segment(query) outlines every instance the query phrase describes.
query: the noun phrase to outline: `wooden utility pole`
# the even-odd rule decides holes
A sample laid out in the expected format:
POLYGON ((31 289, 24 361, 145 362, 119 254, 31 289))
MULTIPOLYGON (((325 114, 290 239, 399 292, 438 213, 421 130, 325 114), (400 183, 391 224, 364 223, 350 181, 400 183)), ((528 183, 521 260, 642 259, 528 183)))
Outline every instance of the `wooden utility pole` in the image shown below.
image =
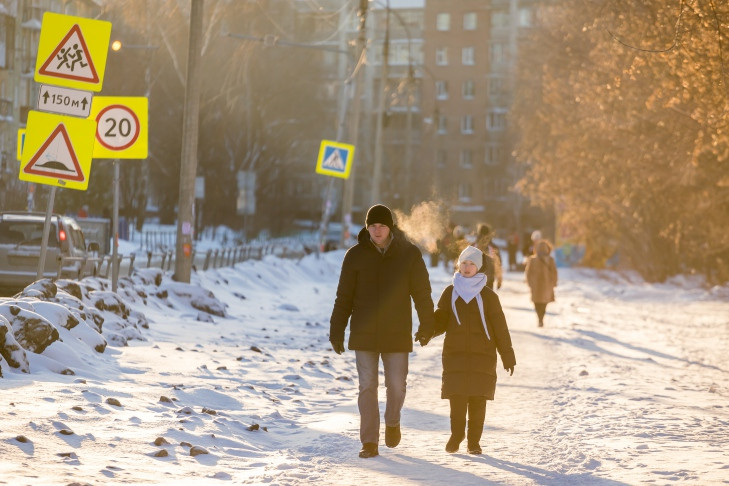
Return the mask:
MULTIPOLYGON (((358 34, 356 54, 356 74, 354 75, 355 91, 353 98, 353 105, 349 128, 349 142, 356 147, 359 139, 359 131, 360 111, 362 92, 362 87, 364 82, 363 71, 363 67, 365 62, 367 37, 366 32, 366 21, 368 9, 368 0, 360 0, 358 11, 358 34)), ((340 246, 344 246, 345 232, 344 230, 349 228, 352 220, 352 209, 354 198, 355 177, 356 165, 353 165, 348 179, 345 180, 344 185, 342 208, 342 226, 343 230, 341 235, 340 246)), ((365 159, 361 155, 360 160, 365 159)), ((361 149, 359 153, 364 153, 361 149)))
POLYGON ((388 88, 389 64, 389 25, 390 9, 388 0, 386 9, 385 32, 383 47, 381 77, 380 89, 376 124, 375 145, 374 165, 373 182, 371 196, 371 204, 376 204, 380 203, 380 196, 383 159, 383 120, 388 88))
POLYGON ((200 64, 202 40, 203 6, 203 0, 191 0, 190 25, 188 59, 184 106, 182 144, 182 153, 178 207, 176 251, 174 280, 189 283, 191 275, 192 261, 192 241, 194 225, 194 188, 197 164, 197 151, 199 116, 199 106, 201 82, 200 64))

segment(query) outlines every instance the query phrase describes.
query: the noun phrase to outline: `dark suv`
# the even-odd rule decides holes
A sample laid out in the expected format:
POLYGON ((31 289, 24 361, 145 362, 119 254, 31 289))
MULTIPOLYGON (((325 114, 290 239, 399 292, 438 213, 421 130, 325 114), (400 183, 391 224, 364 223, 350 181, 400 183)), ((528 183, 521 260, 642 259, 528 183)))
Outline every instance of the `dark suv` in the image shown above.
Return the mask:
MULTIPOLYGON (((8 290, 18 290, 35 281, 37 277, 45 217, 45 213, 15 212, 2 212, 0 216, 0 288, 8 290)), ((98 251, 98 244, 93 243, 87 248, 82 230, 73 218, 57 215, 52 215, 43 276, 47 278, 55 278, 59 276, 59 265, 62 257, 64 262, 60 274, 61 278, 80 278, 94 273, 95 268, 94 261, 88 261, 91 252, 98 251)))

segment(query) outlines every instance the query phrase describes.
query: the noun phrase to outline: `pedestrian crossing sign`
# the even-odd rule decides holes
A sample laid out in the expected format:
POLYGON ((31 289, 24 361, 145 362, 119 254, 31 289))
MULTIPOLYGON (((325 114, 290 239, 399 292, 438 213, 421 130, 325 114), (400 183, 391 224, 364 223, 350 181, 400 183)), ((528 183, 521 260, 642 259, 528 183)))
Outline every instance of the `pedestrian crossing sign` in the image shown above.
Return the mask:
POLYGON ((350 173, 355 148, 353 145, 336 142, 328 140, 322 140, 320 147, 316 168, 316 173, 347 179, 350 173))
POLYGON ((99 92, 102 87, 111 30, 111 22, 45 12, 43 18, 36 61, 35 81, 40 83, 99 92))

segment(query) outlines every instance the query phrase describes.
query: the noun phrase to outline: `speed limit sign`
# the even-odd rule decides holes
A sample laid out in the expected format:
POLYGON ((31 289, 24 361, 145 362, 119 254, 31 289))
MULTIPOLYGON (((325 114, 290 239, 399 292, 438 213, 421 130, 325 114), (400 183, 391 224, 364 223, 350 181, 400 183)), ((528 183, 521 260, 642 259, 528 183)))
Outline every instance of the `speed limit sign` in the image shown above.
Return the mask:
POLYGON ((148 102, 146 97, 95 97, 92 103, 91 118, 96 119, 97 125, 93 156, 95 158, 116 158, 143 159, 147 157, 148 151, 148 102))

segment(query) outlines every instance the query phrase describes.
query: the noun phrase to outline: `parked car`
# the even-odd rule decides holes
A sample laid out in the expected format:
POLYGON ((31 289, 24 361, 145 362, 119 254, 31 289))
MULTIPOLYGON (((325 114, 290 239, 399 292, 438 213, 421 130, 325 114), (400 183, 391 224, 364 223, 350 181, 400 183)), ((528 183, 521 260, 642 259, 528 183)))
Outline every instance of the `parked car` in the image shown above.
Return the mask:
MULTIPOLYGON (((7 290, 20 290, 37 279, 45 217, 45 213, 17 212, 1 212, 0 217, 0 288, 7 290)), ((52 215, 51 220, 43 276, 47 278, 57 278, 59 274, 59 264, 63 257, 64 261, 61 271, 61 278, 81 278, 95 273, 95 260, 88 260, 99 251, 99 243, 91 243, 87 248, 83 232, 76 221, 72 217, 52 215)))

